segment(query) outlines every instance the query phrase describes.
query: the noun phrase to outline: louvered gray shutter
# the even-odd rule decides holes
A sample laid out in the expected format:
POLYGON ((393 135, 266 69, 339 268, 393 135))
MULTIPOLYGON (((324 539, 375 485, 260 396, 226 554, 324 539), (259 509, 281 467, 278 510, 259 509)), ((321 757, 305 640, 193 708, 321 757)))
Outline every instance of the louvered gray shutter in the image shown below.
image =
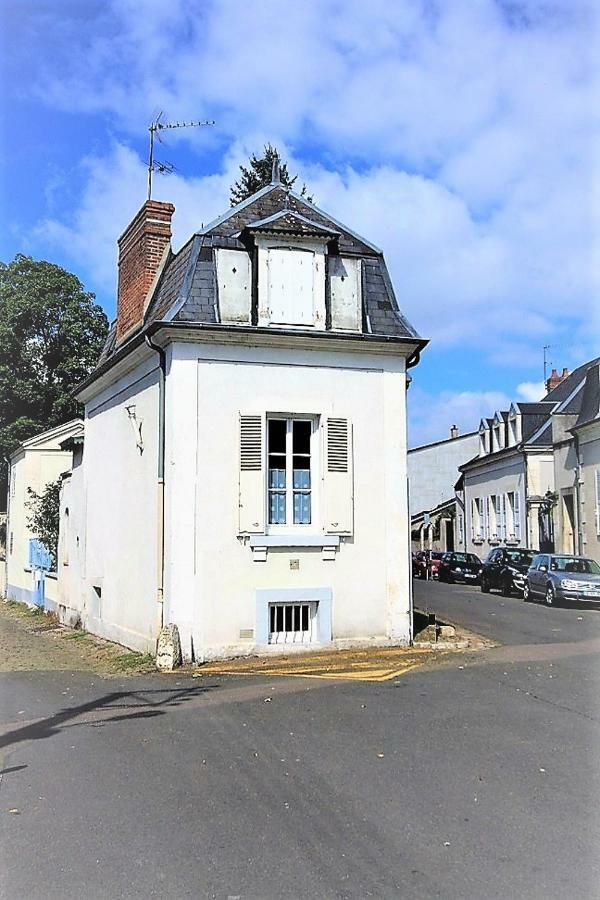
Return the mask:
POLYGON ((325 419, 323 430, 324 456, 323 498, 324 516, 323 520, 325 533, 351 534, 353 530, 353 462, 352 433, 351 423, 345 418, 332 417, 325 419))
POLYGON ((239 533, 264 533, 265 505, 265 496, 263 462, 264 430, 264 417, 260 414, 239 414, 239 533))

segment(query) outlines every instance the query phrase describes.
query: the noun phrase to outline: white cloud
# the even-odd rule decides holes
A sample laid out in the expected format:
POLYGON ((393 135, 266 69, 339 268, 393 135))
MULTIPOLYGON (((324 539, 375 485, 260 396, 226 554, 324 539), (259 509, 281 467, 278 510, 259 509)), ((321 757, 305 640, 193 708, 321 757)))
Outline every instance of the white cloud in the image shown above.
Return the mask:
POLYGON ((116 0, 102 7, 84 30, 76 12, 70 18, 33 14, 47 62, 38 89, 45 102, 65 110, 109 114, 122 136, 105 158, 86 159, 87 184, 70 217, 50 218, 38 227, 37 240, 52 240, 78 254, 98 289, 114 284, 114 240, 144 197, 143 165, 126 146, 128 139, 143 134, 152 113, 161 107, 176 119, 215 116, 217 128, 169 133, 174 150, 179 141, 224 156, 217 173, 178 175, 159 183, 162 195, 178 206, 173 228, 180 243, 200 224, 225 209, 238 163, 267 139, 284 146, 321 206, 384 248, 402 309, 422 333, 440 346, 487 348, 492 362, 531 361, 544 343, 568 343, 589 357, 600 329, 598 316, 590 321, 591 298, 598 295, 600 272, 594 261, 591 190, 595 120, 592 116, 599 80, 593 64, 593 5, 585 0, 509 3, 463 0, 444 3, 332 0, 282 5, 274 0, 255 3, 145 0, 143 16, 134 0, 116 0))
POLYGON ((536 402, 541 400, 547 392, 543 381, 541 382, 524 382, 519 384, 516 389, 517 399, 527 402, 536 402))
POLYGON ((461 433, 477 431, 481 417, 491 417, 496 410, 507 410, 510 405, 510 398, 501 391, 443 391, 438 394, 429 393, 412 384, 408 392, 409 427, 408 431, 409 447, 414 447, 450 436, 450 426, 457 425, 461 433))

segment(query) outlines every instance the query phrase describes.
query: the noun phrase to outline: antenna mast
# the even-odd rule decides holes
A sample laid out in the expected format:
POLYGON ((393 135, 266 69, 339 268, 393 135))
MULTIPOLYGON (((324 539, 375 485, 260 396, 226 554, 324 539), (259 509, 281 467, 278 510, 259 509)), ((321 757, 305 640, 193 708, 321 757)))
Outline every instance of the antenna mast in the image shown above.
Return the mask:
POLYGON ((551 349, 553 345, 543 345, 543 357, 544 379, 544 385, 546 384, 547 378, 548 355, 547 352, 551 349))
POLYGON ((186 128, 204 126, 215 126, 215 120, 209 120, 195 121, 179 123, 163 123, 161 120, 163 113, 160 112, 149 127, 149 134, 148 181, 148 200, 151 200, 152 188, 152 178, 154 170, 166 174, 173 172, 175 168, 172 164, 160 162, 154 159, 154 141, 155 135, 161 143, 160 131, 166 129, 186 128))

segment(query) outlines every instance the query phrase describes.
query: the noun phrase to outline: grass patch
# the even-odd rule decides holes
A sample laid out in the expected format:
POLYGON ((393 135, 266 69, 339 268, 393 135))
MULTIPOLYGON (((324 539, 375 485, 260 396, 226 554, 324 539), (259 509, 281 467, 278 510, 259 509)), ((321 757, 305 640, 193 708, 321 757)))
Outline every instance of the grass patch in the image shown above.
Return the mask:
POLYGON ((154 656, 132 651, 120 655, 114 658, 113 663, 116 669, 124 672, 141 668, 145 669, 150 668, 154 669, 154 656))
POLYGON ((26 616, 34 618, 45 616, 45 612, 43 608, 39 607, 35 607, 31 608, 28 607, 24 613, 26 616))
POLYGON ((84 641, 89 639, 88 633, 82 630, 75 630, 64 635, 64 640, 80 641, 84 641))

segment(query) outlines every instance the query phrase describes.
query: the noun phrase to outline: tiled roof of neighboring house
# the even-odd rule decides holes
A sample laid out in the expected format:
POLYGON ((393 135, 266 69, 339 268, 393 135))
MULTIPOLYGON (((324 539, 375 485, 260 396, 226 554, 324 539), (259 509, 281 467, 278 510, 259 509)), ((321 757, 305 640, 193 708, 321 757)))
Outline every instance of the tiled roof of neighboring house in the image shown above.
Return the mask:
POLYGON ((585 384, 582 393, 579 414, 575 426, 578 427, 589 423, 600 418, 600 365, 596 363, 587 369, 585 384))
POLYGON ((585 363, 574 370, 558 385, 543 398, 544 401, 550 401, 562 403, 570 396, 572 392, 585 377, 588 369, 592 366, 600 362, 600 357, 585 363))
MULTIPOLYGON (((363 333, 389 337, 421 339, 399 309, 389 274, 380 250, 292 191, 278 183, 267 186, 202 229, 175 254, 170 254, 146 310, 144 328, 157 321, 166 321, 211 324, 219 324, 215 249, 220 248, 248 251, 248 234, 262 230, 325 238, 335 252, 360 258, 362 263, 363 333)), ((110 331, 99 363, 106 362, 116 350, 115 328, 110 331)))
POLYGON ((536 402, 518 402, 515 404, 522 414, 531 414, 548 413, 553 408, 554 404, 550 405, 548 401, 540 401, 536 402))

